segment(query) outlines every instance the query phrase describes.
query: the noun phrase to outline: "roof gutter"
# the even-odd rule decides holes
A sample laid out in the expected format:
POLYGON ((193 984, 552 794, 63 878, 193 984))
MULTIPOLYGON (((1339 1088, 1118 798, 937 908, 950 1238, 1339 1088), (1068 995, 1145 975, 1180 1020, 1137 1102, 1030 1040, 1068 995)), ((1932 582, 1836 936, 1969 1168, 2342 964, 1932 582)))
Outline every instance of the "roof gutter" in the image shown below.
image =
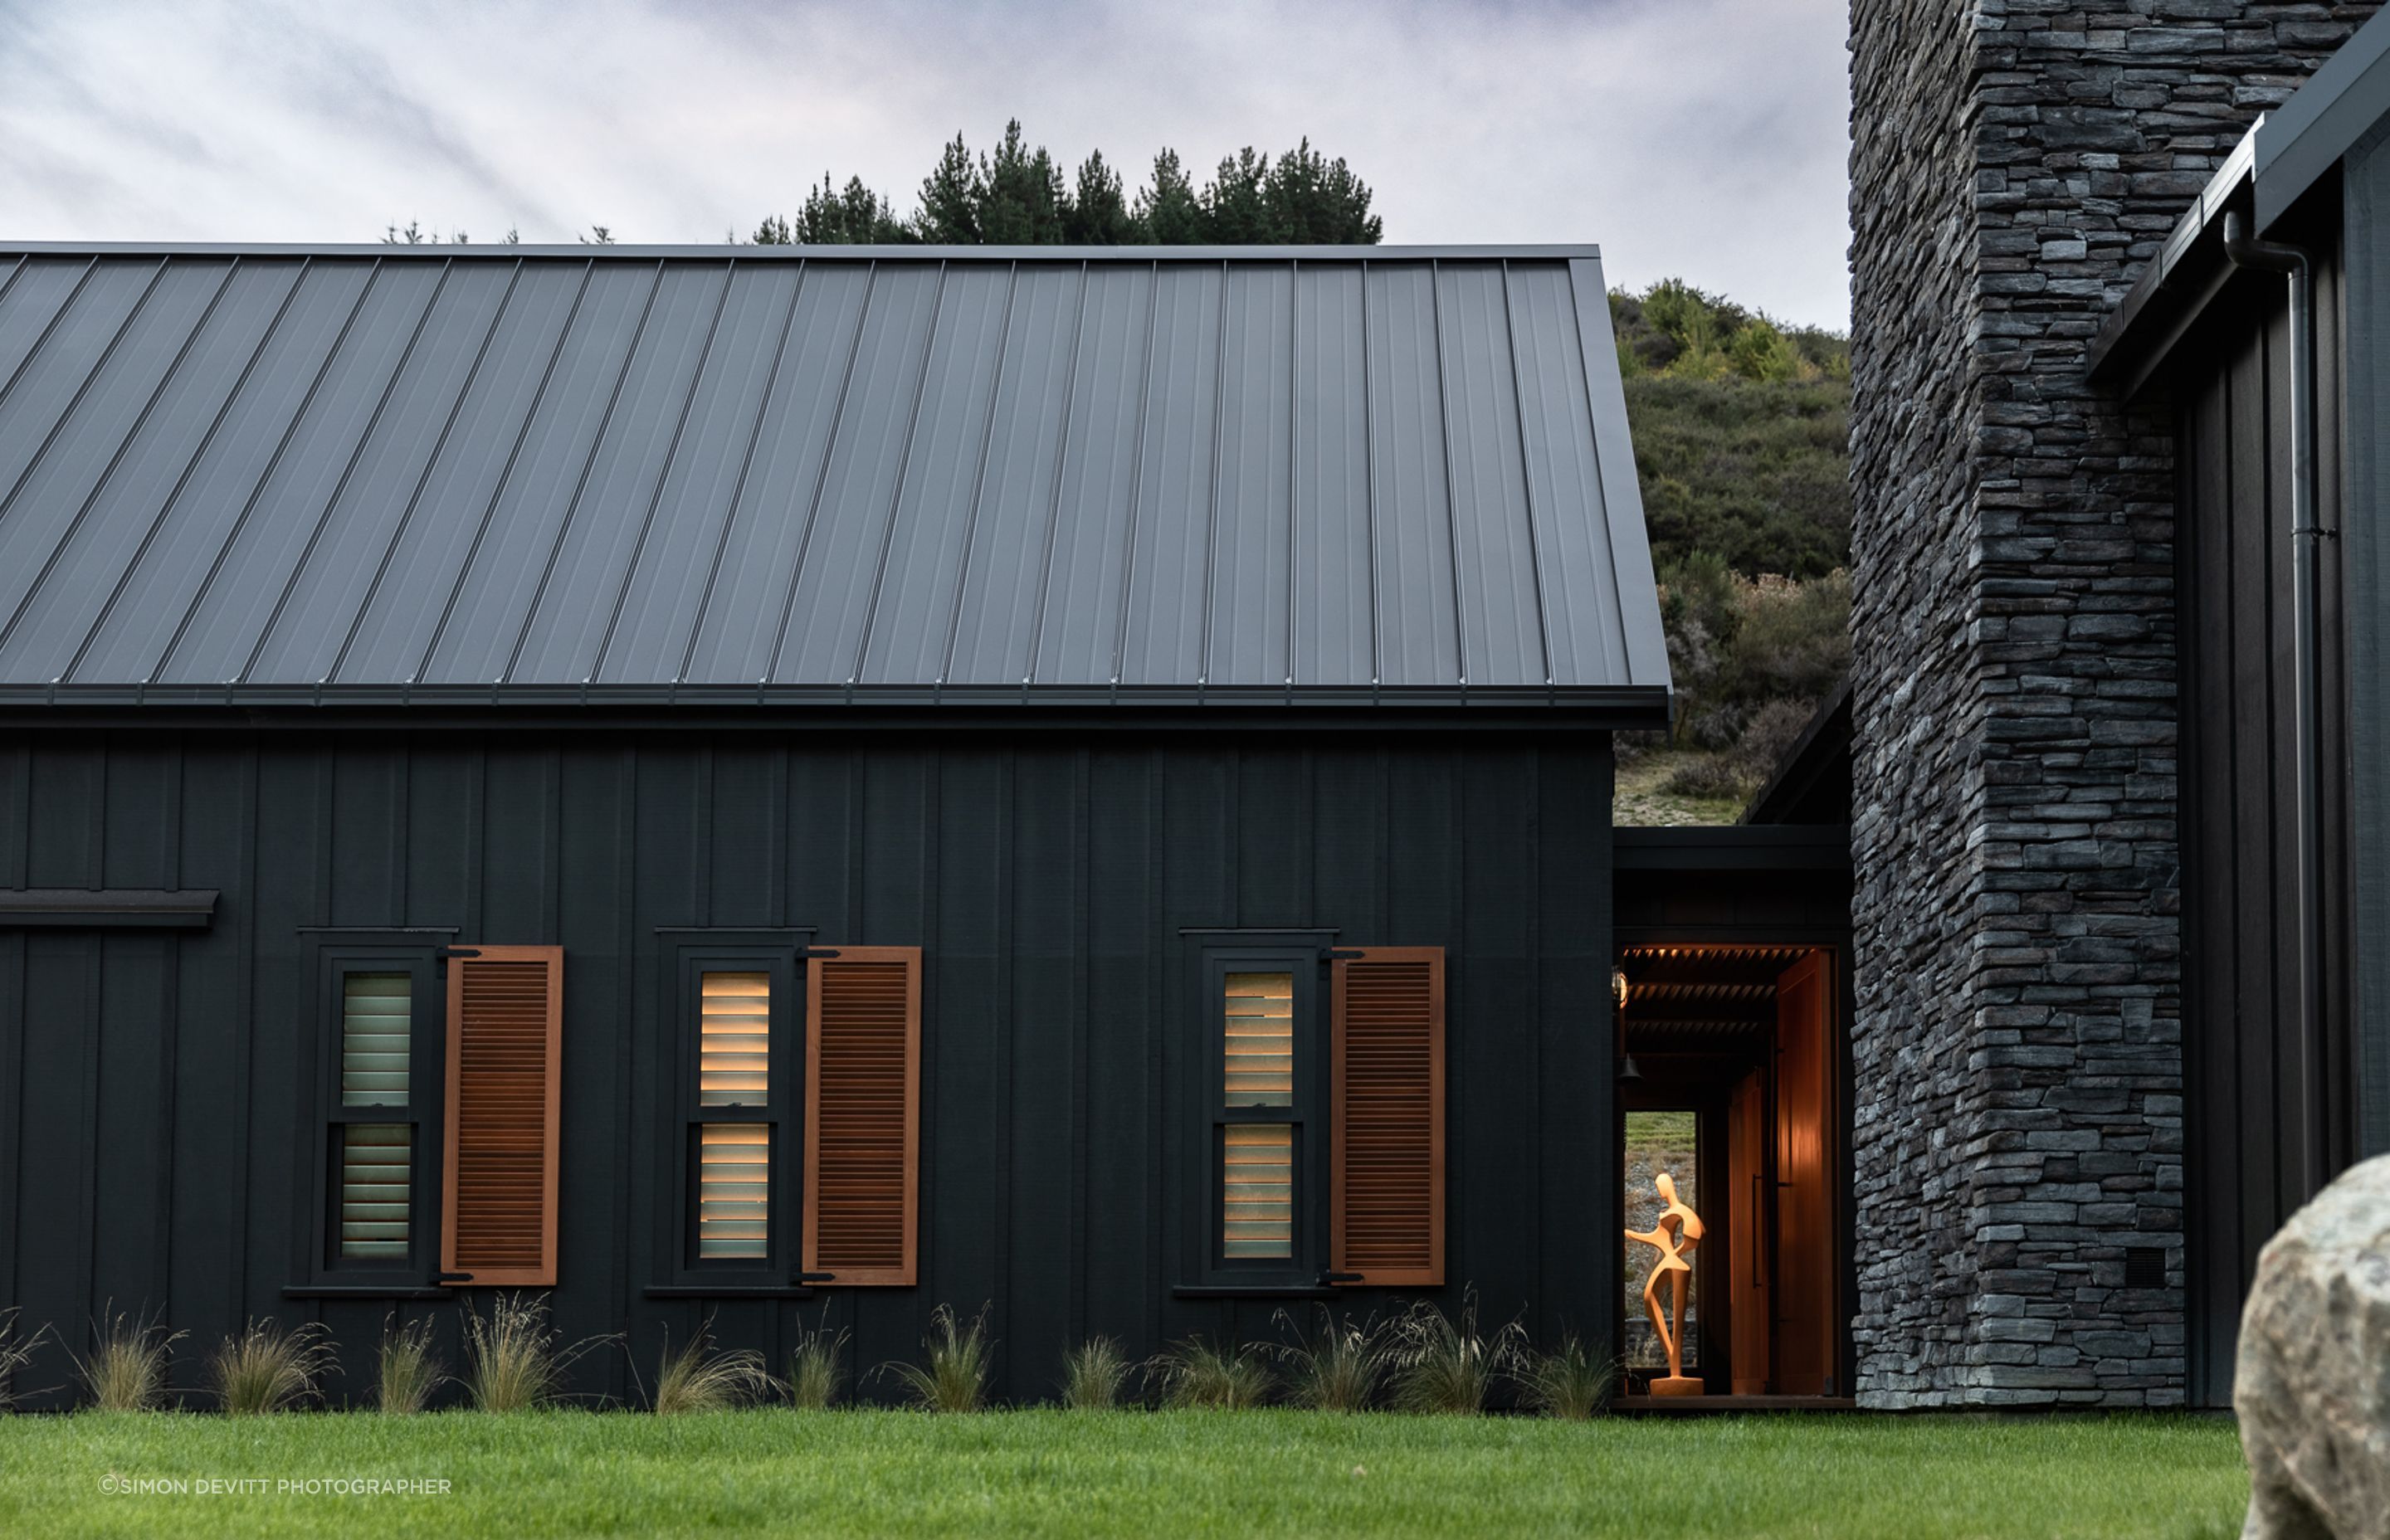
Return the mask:
POLYGON ((2224 214, 2221 244, 2231 265, 2287 276, 2290 294, 2289 339, 2291 472, 2290 542, 2293 579, 2294 799, 2296 821, 2294 918, 2297 941, 2297 1076, 2303 1116, 2301 1158, 2306 1194, 2320 1190, 2326 1177, 2320 1079, 2324 913, 2320 823, 2319 543, 2331 533, 2320 527, 2318 511, 2313 276, 2308 253, 2297 246, 2255 238, 2247 217, 2236 210, 2224 214))
POLYGON ((2087 351, 2090 379, 2132 397, 2155 376, 2169 353, 2240 266, 2220 250, 2220 226, 2228 212, 2242 211, 2249 233, 2263 237, 2322 181, 2363 135, 2390 112, 2390 7, 2363 23, 2281 108, 2257 117, 2166 237, 2087 351))

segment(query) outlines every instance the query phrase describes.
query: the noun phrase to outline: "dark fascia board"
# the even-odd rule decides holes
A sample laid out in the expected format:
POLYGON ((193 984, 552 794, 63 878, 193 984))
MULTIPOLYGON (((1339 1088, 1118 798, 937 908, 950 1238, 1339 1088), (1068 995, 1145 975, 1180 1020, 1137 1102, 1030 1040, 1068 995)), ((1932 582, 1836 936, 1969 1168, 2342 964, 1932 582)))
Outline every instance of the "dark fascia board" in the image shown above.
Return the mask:
POLYGON ((1136 246, 696 245, 433 245, 32 241, 0 243, 0 255, 146 257, 149 256, 351 257, 366 259, 447 261, 542 259, 651 262, 662 259, 736 260, 743 264, 816 261, 994 263, 1045 262, 1149 264, 1157 262, 1348 263, 1454 261, 1599 261, 1600 247, 1592 244, 1136 246))
POLYGON ((0 721, 57 724, 101 711, 158 725, 167 717, 315 720, 324 724, 362 712, 383 713, 406 725, 460 717, 482 725, 535 719, 549 728, 623 725, 627 717, 655 724, 777 725, 903 725, 939 728, 1054 726, 1217 729, 1241 719, 1279 730, 1291 726, 1440 727, 1462 719, 1476 727, 1497 716, 1545 728, 1630 730, 1666 726, 1669 692, 1664 686, 1326 687, 1014 687, 591 686, 408 687, 382 685, 185 687, 66 686, 0 687, 0 721))
POLYGON ((2255 134, 2255 225, 2261 235, 2276 223, 2367 134, 2390 112, 2390 11, 2379 12, 2345 43, 2283 106, 2262 120, 2265 133, 2255 134))
POLYGON ((2264 237, 2390 111, 2390 9, 2370 19, 2281 108, 2257 118, 2178 222, 2091 344, 2087 355, 2090 379, 2131 396, 2143 388, 2199 315, 2225 288, 2234 272, 2221 251, 2220 227, 2224 212, 2236 208, 2248 214, 2255 233, 2264 237))
POLYGON ((2180 217, 2086 352, 2088 371, 2091 380, 2134 394, 2233 271, 2224 257, 2220 232, 2223 215, 2229 209, 2248 210, 2258 133, 2266 122, 2261 116, 2180 217))
POLYGON ((1730 826, 1625 827, 1613 830, 1613 867, 1618 870, 1850 870, 1852 864, 1849 826, 1734 825, 1730 826))
POLYGON ((0 889, 0 930, 35 928, 118 929, 205 929, 211 925, 219 892, 210 890, 67 889, 0 889))

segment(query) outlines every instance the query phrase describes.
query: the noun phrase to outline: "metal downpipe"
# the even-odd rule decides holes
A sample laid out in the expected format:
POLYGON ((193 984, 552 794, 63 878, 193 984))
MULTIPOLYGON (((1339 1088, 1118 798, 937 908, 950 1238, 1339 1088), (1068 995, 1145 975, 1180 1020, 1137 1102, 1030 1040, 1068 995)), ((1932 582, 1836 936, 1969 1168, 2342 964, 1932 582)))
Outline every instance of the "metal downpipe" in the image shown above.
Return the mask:
POLYGON ((2225 253, 2234 265, 2287 275, 2290 292, 2291 545, 2294 687, 2294 717, 2296 832, 2295 915, 2298 947, 2298 1080, 2305 1126, 2300 1132, 2305 1194, 2312 1198, 2329 1177, 2322 1080, 2323 916, 2320 829, 2319 679, 2320 657, 2318 544, 2323 536, 2318 516, 2315 416, 2314 302, 2311 261, 2301 247, 2253 238, 2243 213, 2228 211, 2222 230, 2225 253))

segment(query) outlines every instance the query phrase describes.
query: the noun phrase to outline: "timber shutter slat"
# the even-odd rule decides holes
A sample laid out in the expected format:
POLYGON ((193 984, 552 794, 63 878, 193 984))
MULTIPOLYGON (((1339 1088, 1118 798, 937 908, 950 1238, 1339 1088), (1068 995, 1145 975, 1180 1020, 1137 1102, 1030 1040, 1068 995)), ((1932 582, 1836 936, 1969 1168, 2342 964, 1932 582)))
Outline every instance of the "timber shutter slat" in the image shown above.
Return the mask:
POLYGON ((1444 1282, 1445 1130, 1445 978, 1442 948, 1370 948, 1335 963, 1331 1013, 1331 1269, 1363 1285, 1432 1287, 1444 1282))
POLYGON ((552 1287, 556 1281, 556 1255, 562 948, 555 946, 481 946, 476 956, 449 960, 443 1271, 469 1275, 475 1285, 552 1287))
POLYGON ((916 1282, 920 951, 916 947, 848 947, 809 963, 803 1270, 841 1285, 910 1285, 916 1282))

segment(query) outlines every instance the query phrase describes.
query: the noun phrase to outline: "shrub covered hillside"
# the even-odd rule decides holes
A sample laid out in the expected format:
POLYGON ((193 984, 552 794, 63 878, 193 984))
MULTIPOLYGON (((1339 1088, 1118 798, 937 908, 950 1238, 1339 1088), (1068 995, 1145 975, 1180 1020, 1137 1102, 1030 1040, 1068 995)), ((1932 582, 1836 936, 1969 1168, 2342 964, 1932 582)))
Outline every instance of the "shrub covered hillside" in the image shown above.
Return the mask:
POLYGON ((1623 823, 1721 822, 1734 819, 1848 667, 1848 341, 1843 335, 1785 326, 1674 279, 1610 297, 1679 707, 1674 731, 1622 738, 1617 817, 1623 823))

